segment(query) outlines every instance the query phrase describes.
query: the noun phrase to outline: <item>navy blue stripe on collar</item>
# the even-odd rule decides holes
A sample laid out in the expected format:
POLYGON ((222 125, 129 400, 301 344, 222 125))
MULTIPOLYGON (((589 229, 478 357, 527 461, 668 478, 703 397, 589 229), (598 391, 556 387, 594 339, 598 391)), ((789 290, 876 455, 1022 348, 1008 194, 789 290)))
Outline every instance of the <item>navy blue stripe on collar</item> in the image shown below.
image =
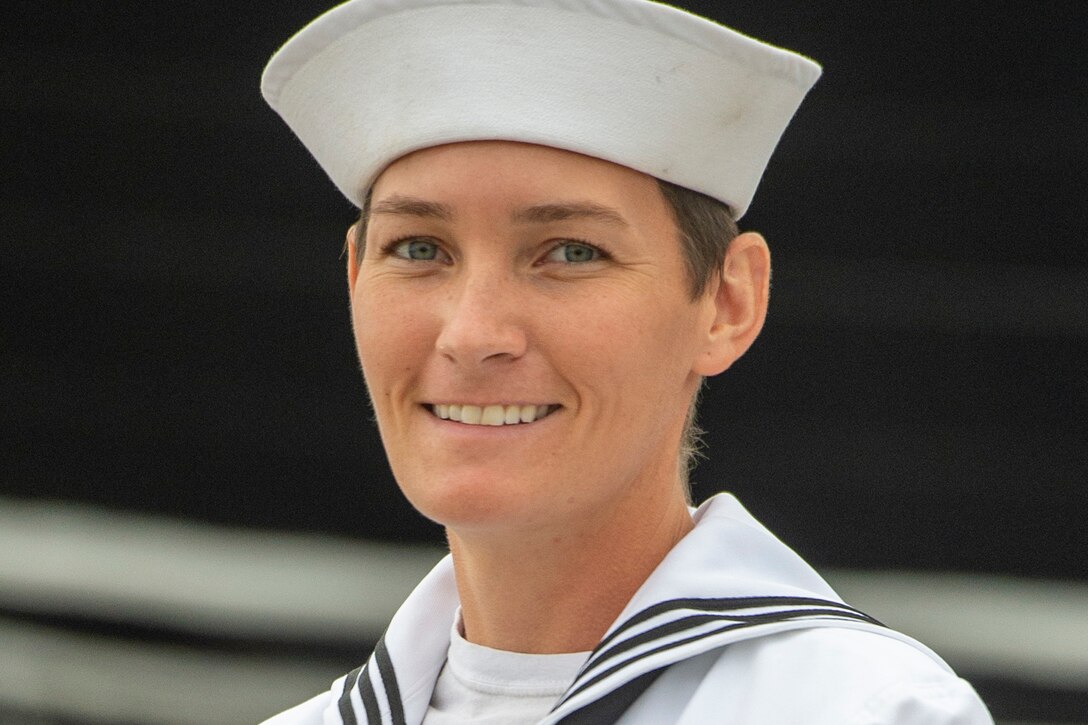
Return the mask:
POLYGON ((359 683, 361 698, 363 703, 368 725, 380 725, 382 721, 376 694, 372 680, 370 663, 366 666, 360 676, 359 683))
POLYGON ((380 725, 384 722, 373 677, 373 671, 376 666, 380 680, 382 691, 389 709, 391 725, 406 725, 403 704, 393 664, 382 636, 377 643, 373 652, 366 665, 353 671, 346 676, 342 695, 337 702, 343 725, 358 725, 358 717, 350 698, 352 690, 358 688, 368 725, 380 725))
POLYGON ((819 606, 849 611, 871 620, 875 624, 881 624, 855 608, 840 602, 808 597, 766 597, 688 598, 667 600, 646 608, 632 616, 607 636, 597 645, 596 650, 600 650, 625 631, 642 622, 667 612, 682 609, 713 612, 740 611, 760 608, 775 607, 819 606))
POLYGON ((340 697, 338 700, 338 708, 343 725, 357 725, 353 707, 350 698, 351 691, 353 690, 364 668, 365 667, 361 666, 353 670, 345 677, 344 686, 340 697))
MULTIPOLYGON (((646 609, 631 617, 602 641, 553 711, 557 710, 566 702, 622 670, 635 667, 644 659, 699 640, 717 636, 740 629, 747 629, 789 621, 837 619, 883 626, 876 620, 853 608, 841 603, 811 598, 789 597, 760 597, 755 598, 703 599, 681 599, 664 602, 646 609), (681 615, 658 626, 609 646, 620 635, 640 623, 655 617, 669 614, 681 615), (601 670, 606 662, 634 648, 656 641, 663 644, 601 670), (790 609, 742 615, 742 610, 759 609, 784 606, 795 607, 790 609), (725 622, 724 626, 683 636, 714 621, 725 622), (687 614, 693 610, 703 611, 699 614, 687 614)), ((594 705, 595 699, 574 712, 579 712, 594 705)), ((610 696, 606 690, 598 700, 610 696)), ((641 679, 644 675, 637 675, 631 682, 641 679)), ((626 688, 626 682, 616 690, 626 688)))
MULTIPOLYGON (((575 696, 606 678, 620 671, 631 667, 646 658, 690 643, 736 630, 758 627, 785 621, 793 621, 801 619, 845 619, 851 621, 860 621, 855 617, 803 612, 796 612, 791 614, 781 616, 773 620, 768 619, 755 622, 738 622, 732 621, 724 626, 678 639, 667 639, 659 646, 648 650, 599 672, 587 679, 588 669, 579 675, 560 703, 575 696)), ((653 641, 657 638, 651 638, 646 641, 653 641)))
MULTIPOLYGON (((756 614, 744 614, 716 612, 682 616, 664 623, 602 649, 598 648, 587 660, 580 673, 579 677, 596 668, 605 661, 648 642, 678 634, 705 624, 717 621, 732 621, 739 624, 756 625, 809 617, 832 617, 864 622, 881 626, 874 618, 849 610, 813 607, 807 608, 775 611, 756 614)), ((676 613, 691 611, 685 608, 676 613)))
POLYGON ((403 707, 394 668, 383 637, 377 643, 374 654, 382 681, 391 715, 392 725, 406 725, 403 707))
POLYGON ((657 678, 666 668, 661 668, 642 675, 609 692, 600 698, 560 719, 557 725, 601 725, 607 723, 615 723, 620 717, 634 702, 657 678))

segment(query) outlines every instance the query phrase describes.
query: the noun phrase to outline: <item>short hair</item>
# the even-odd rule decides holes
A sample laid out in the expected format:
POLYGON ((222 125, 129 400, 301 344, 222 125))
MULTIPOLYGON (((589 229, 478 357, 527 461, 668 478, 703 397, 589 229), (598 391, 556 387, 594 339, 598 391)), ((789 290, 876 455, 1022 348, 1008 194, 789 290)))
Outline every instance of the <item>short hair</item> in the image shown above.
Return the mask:
MULTIPOLYGON (((657 178, 659 188, 669 207, 677 227, 679 240, 684 256, 691 298, 695 300, 705 293, 713 281, 721 277, 728 245, 740 234, 732 209, 725 203, 707 195, 657 178)), ((703 429, 699 427, 697 420, 698 401, 705 383, 704 379, 694 394, 688 410, 679 448, 678 475, 688 503, 692 503, 690 474, 701 454, 703 429)))
MULTIPOLYGON (((728 247, 739 231, 733 212, 727 204, 708 195, 656 178, 659 189, 671 212, 678 231, 678 238, 684 257, 690 297, 694 301, 704 294, 712 282, 720 277, 728 247)), ((705 432, 697 425, 697 405, 703 385, 701 382, 689 406, 680 444, 678 475, 689 503, 692 499, 689 478, 702 448, 701 436, 705 432)), ((367 191, 359 216, 354 237, 351 241, 359 251, 364 248, 372 195, 372 189, 367 191)), ((361 260, 362 254, 356 254, 356 264, 361 260)))

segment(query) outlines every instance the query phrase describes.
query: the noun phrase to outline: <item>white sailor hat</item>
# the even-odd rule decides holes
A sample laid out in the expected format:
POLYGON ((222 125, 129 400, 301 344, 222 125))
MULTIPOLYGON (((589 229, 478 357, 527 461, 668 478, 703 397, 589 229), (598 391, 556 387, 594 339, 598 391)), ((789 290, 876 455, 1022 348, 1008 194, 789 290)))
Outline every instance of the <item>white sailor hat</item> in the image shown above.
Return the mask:
POLYGON ((804 57, 763 43, 693 14, 648 0, 352 0, 321 15, 290 39, 271 59, 262 77, 262 92, 342 192, 359 207, 375 178, 396 158, 425 147, 472 140, 512 140, 551 146, 604 159, 706 194, 727 203, 739 218, 747 209, 774 147, 807 91, 820 75, 820 66, 804 57))

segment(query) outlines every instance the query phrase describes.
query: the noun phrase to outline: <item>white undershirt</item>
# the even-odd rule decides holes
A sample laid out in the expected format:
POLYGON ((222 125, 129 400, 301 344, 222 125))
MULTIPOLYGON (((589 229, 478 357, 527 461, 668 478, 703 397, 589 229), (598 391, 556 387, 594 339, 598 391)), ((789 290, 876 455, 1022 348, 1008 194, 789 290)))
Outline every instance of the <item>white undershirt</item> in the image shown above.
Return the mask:
POLYGON ((459 631, 460 617, 458 613, 452 628, 450 645, 445 662, 437 681, 422 725, 528 725, 539 722, 551 709, 573 680, 578 670, 588 657, 590 652, 562 654, 526 654, 493 649, 467 642, 459 631))

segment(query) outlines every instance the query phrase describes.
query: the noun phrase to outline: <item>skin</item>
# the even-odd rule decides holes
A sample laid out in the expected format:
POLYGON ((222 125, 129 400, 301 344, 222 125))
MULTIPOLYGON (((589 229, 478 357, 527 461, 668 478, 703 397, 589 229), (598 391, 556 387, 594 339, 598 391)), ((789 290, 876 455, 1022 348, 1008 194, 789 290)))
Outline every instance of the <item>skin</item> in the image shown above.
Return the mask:
POLYGON ((765 319, 770 269, 768 248, 760 235, 745 233, 732 242, 721 274, 698 300, 691 301, 674 221, 654 179, 623 166, 554 148, 509 142, 471 142, 427 148, 396 160, 376 180, 364 250, 349 242, 348 277, 353 326, 362 367, 392 470, 403 492, 420 512, 446 527, 461 597, 466 639, 499 649, 537 654, 591 650, 648 574, 693 526, 677 475, 678 448, 687 408, 701 377, 721 373, 741 356, 757 335, 765 319), (501 427, 475 426, 435 417, 430 406, 438 404, 548 404, 556 410, 536 422, 501 427))

